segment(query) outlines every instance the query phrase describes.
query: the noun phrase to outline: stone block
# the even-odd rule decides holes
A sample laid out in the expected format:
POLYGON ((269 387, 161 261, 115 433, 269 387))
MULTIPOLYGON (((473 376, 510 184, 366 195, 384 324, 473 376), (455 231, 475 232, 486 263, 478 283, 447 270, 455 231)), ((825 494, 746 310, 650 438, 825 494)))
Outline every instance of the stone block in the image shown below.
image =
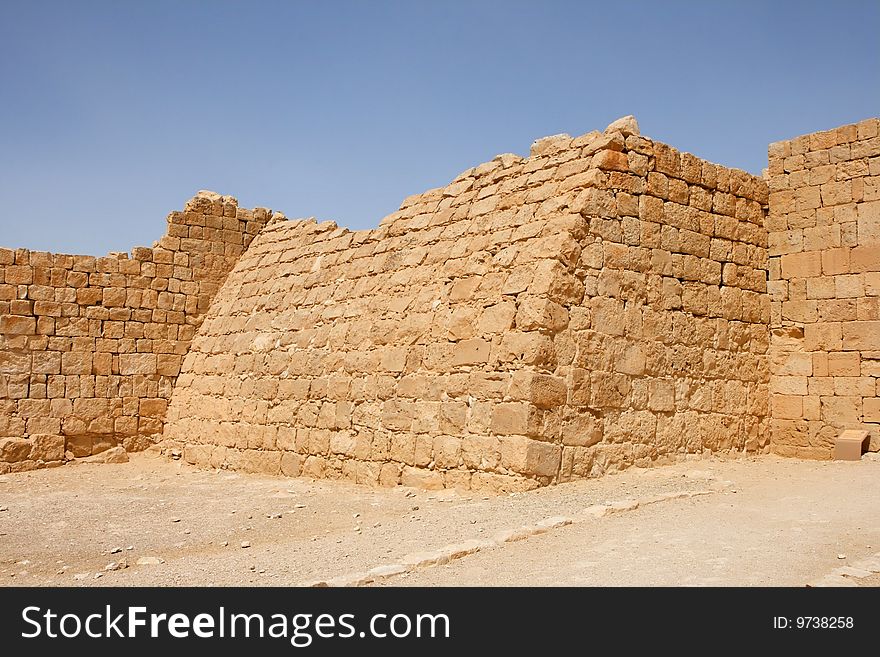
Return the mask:
POLYGON ((144 399, 140 400, 139 409, 140 416, 164 418, 166 413, 168 404, 167 400, 157 398, 155 399, 144 399))
POLYGON ((856 461, 861 459, 861 455, 867 446, 869 435, 867 431, 861 430, 845 430, 834 441, 833 459, 838 460, 845 460, 856 461))
MULTIPOLYGON (((477 329, 479 333, 483 335, 490 334, 499 334, 508 331, 513 325, 514 318, 517 314, 517 306, 509 301, 495 304, 484 309, 477 323, 477 329)), ((567 322, 567 314, 562 307, 555 304, 565 315, 563 322, 567 322)), ((554 302, 545 301, 549 304, 554 302)))
POLYGON ((863 399, 863 422, 880 422, 880 398, 876 397, 863 399))
POLYGON ((675 389, 672 381, 657 379, 651 379, 648 383, 648 409, 655 411, 670 412, 675 410, 675 389))
POLYGON ((821 253, 814 252, 806 252, 790 254, 781 256, 782 262, 782 276, 787 279, 798 278, 806 278, 820 276, 822 272, 822 264, 821 253))
POLYGON ((850 254, 850 263, 851 271, 856 272, 880 272, 880 246, 876 245, 872 246, 860 245, 851 249, 850 254))
POLYGON ((558 445, 533 440, 523 436, 506 436, 501 439, 501 462, 502 466, 521 474, 533 476, 554 476, 558 473, 561 460, 562 447, 558 445))
POLYGON ((23 316, 11 315, 0 316, 0 333, 8 335, 36 335, 36 318, 23 316))
POLYGON ((865 202, 857 204, 857 227, 858 241, 859 245, 875 244, 880 243, 880 200, 875 201, 865 202))
POLYGON ((821 397, 821 412, 823 421, 835 427, 843 427, 861 423, 861 398, 854 396, 840 396, 830 397, 821 397))
POLYGON ((629 172, 629 162, 626 154, 622 152, 611 150, 600 150, 593 155, 592 165, 598 169, 625 172, 629 172))
POLYGON ((842 324, 842 350, 880 350, 880 321, 851 321, 842 324))
POLYGON ((788 395, 774 394, 771 398, 772 417, 780 419, 801 419, 803 416, 803 401, 804 397, 795 395, 788 395))
POLYGON ((6 438, 0 438, 0 462, 9 463, 16 463, 29 459, 33 445, 32 441, 22 438, 8 437, 6 438))
POLYGON ((430 490, 436 490, 444 488, 444 482, 442 474, 436 471, 405 466, 400 475, 400 485, 407 486, 430 490))
POLYGON ((93 356, 91 352, 63 352, 61 359, 61 373, 67 375, 88 375, 92 373, 92 362, 93 356))
POLYGON ((490 343, 481 338, 466 339, 454 344, 452 361, 453 365, 470 365, 484 363, 488 361, 490 349, 490 343))
POLYGON ((841 349, 842 345, 842 331, 840 322, 819 322, 814 324, 808 324, 804 326, 804 349, 809 352, 816 351, 836 351, 841 349))
POLYGON ((821 255, 822 265, 822 272, 826 275, 832 275, 849 273, 851 271, 865 271, 856 267, 862 266, 863 256, 859 256, 859 264, 851 263, 851 253, 856 249, 842 248, 832 248, 823 251, 821 255))
POLYGON ((541 428, 538 415, 530 404, 523 402, 506 402, 492 405, 490 429, 494 434, 501 435, 517 434, 522 435, 536 435, 540 433, 541 428))
POLYGON ((788 395, 808 395, 808 377, 802 376, 770 376, 770 392, 775 394, 788 395))
MULTIPOLYGON (((527 331, 546 329, 555 332, 563 329, 567 326, 569 319, 568 311, 561 305, 549 299, 535 296, 523 296, 518 301, 515 319, 517 328, 527 331)), ((505 329, 509 328, 509 323, 505 329)))
POLYGON ((12 351, 0 350, 0 374, 11 375, 19 375, 31 373, 32 361, 32 355, 25 353, 17 353, 12 351))
POLYGON ((157 373, 157 368, 158 360, 156 354, 142 353, 136 353, 134 354, 121 354, 119 357, 119 373, 123 375, 152 375, 157 373))
POLYGON ((856 377, 860 375, 860 354, 857 352, 834 352, 828 354, 827 363, 827 374, 831 376, 856 377))
POLYGON ((526 370, 514 373, 510 386, 509 395, 514 399, 530 402, 538 408, 551 408, 563 406, 566 402, 568 391, 564 380, 560 377, 526 370))
POLYGON ((47 462, 60 461, 64 459, 65 443, 64 436, 52 434, 31 434, 30 439, 33 443, 30 453, 30 458, 36 460, 41 460, 47 462))

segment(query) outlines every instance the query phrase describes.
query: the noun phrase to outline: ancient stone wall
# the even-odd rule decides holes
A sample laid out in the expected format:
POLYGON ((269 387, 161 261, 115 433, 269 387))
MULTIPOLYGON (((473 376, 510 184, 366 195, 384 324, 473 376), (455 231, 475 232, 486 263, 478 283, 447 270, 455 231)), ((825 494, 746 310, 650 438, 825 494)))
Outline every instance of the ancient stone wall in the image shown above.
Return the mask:
POLYGON ((537 141, 528 159, 506 154, 463 173, 449 185, 408 199, 375 230, 353 232, 330 223, 275 222, 263 230, 227 278, 188 353, 170 405, 164 438, 183 445, 185 458, 192 463, 293 475, 348 478, 367 483, 516 490, 705 450, 757 450, 766 445, 768 320, 766 231, 763 226, 767 187, 760 179, 710 163, 640 136, 631 118, 577 138, 559 136, 537 141))
POLYGON ((880 373, 880 119, 870 120, 773 144, 769 148, 770 207, 767 222, 769 234, 772 347, 772 429, 774 450, 781 454, 828 459, 835 438, 845 429, 865 429, 871 432, 871 450, 880 449, 880 402, 878 384, 880 373))
POLYGON ((204 192, 169 217, 168 233, 155 247, 102 258, 0 250, 0 471, 27 469, 97 452, 117 443, 136 450, 160 438, 194 464, 293 475, 344 478, 371 484, 518 490, 701 452, 775 451, 784 454, 827 459, 833 439, 844 429, 868 429, 873 450, 880 449, 880 124, 876 119, 771 145, 767 182, 703 160, 641 136, 630 116, 600 132, 538 140, 527 159, 509 153, 464 172, 447 186, 410 197, 375 229, 351 232, 331 222, 289 221, 264 209, 242 210, 232 198, 204 192))
POLYGON ((186 204, 186 211, 169 214, 167 234, 152 248, 135 248, 132 253, 95 257, 0 249, 0 473, 62 463, 67 450, 75 456, 87 456, 121 442, 129 450, 148 446, 161 435, 167 404, 189 345, 213 297, 242 252, 271 216, 265 209, 249 210, 238 208, 235 199, 203 192, 186 204))

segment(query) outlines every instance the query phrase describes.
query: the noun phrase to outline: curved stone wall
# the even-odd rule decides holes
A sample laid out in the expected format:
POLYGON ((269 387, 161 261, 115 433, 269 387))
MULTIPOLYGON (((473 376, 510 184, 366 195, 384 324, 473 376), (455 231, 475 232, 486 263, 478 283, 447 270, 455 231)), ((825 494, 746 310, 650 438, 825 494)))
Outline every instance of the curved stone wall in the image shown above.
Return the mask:
POLYGON ((767 362, 769 303, 766 293, 767 235, 763 225, 767 186, 749 174, 715 165, 640 136, 632 117, 577 138, 561 135, 536 141, 528 159, 506 154, 463 173, 449 185, 409 198, 375 230, 353 232, 329 222, 291 221, 268 223, 245 252, 219 291, 184 360, 168 413, 165 436, 191 463, 292 475, 347 478, 371 484, 516 490, 703 451, 758 450, 767 447, 767 362))

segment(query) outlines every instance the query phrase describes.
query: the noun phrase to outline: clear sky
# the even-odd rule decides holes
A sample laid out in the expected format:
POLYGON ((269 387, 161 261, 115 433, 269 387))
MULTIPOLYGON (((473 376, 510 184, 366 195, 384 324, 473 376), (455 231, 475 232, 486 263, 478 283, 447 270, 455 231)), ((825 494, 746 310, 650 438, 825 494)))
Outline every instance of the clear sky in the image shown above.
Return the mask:
POLYGON ((0 0, 0 245, 94 255, 151 243, 164 233, 166 216, 202 188, 233 195, 246 207, 265 206, 284 211, 291 218, 313 216, 356 228, 373 227, 407 195, 445 184, 463 170, 503 152, 527 154, 532 139, 561 132, 577 135, 603 127, 620 115, 635 114, 644 134, 717 162, 758 173, 766 164, 767 143, 880 115, 880 0, 790 1, 488 1, 235 1, 153 0, 138 2, 0 0))

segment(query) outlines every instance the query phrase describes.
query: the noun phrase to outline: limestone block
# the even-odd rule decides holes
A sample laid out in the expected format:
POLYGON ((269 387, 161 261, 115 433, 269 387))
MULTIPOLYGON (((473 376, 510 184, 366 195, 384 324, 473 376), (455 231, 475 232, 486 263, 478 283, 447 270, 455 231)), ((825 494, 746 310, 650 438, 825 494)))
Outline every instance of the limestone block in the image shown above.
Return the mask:
POLYGON ((808 378, 804 376, 770 376, 770 392, 785 395, 804 395, 808 394, 808 378))
POLYGON ((860 397, 852 396, 827 396, 821 398, 821 416, 823 421, 835 427, 845 427, 851 425, 861 423, 862 401, 860 397))
POLYGON ((610 134, 616 132, 620 132, 625 138, 633 135, 640 135, 638 123, 634 116, 628 115, 617 119, 608 125, 605 130, 605 134, 610 134))
POLYGON ((827 361, 827 375, 833 376, 856 377, 860 375, 860 356, 859 352, 836 352, 828 354, 827 361))
MULTIPOLYGON (((612 131, 589 140, 589 143, 585 144, 581 154, 584 158, 601 150, 623 151, 625 147, 625 137, 618 131, 612 131)), ((589 135, 584 135, 585 138, 589 135)))
POLYGON ((442 474, 436 471, 405 466, 400 475, 400 485, 409 486, 429 490, 436 490, 444 488, 444 483, 442 474))
POLYGON ((501 465, 521 474, 536 476, 556 476, 561 462, 561 446, 534 440, 521 436, 506 436, 501 439, 501 465))
POLYGON ((490 343, 481 338, 474 338, 458 342, 453 349, 453 354, 452 365, 469 365, 487 362, 489 355, 490 347, 490 343))
POLYGON ((880 272, 880 246, 860 245, 850 250, 851 271, 855 272, 880 272))
POLYGON ((36 460, 41 460, 46 462, 59 461, 64 460, 65 442, 64 437, 56 434, 31 434, 30 439, 33 443, 30 454, 30 458, 36 460))
POLYGON ((858 218, 857 222, 858 242, 861 245, 874 244, 880 242, 880 200, 859 203, 857 207, 858 218))
POLYGON ((493 405, 491 411, 491 418, 490 429, 494 434, 503 435, 520 434, 518 435, 534 436, 539 435, 542 429, 540 416, 532 405, 522 402, 506 402, 493 405))
POLYGON ((623 406, 632 388, 629 377, 625 375, 593 371, 590 376, 590 406, 595 409, 614 408, 619 408, 623 406))
POLYGON ((31 451, 34 444, 32 441, 21 438, 8 437, 6 438, 0 438, 0 462, 13 463, 24 461, 30 458, 31 451))
POLYGON ((863 399, 863 405, 862 409, 864 422, 880 422, 880 398, 874 397, 863 399))
POLYGON ((566 134, 557 134, 538 139, 533 142, 530 149, 530 157, 539 157, 556 153, 567 148, 571 145, 572 139, 570 135, 566 134))
POLYGON ((36 318, 30 317, 11 315, 4 315, 0 317, 0 334, 15 335, 32 335, 36 334, 36 318))
POLYGON ((163 418, 166 412, 168 402, 164 399, 141 399, 139 407, 139 413, 141 416, 163 418))
MULTIPOLYGON (((516 325, 519 329, 527 331, 546 329, 554 332, 563 329, 567 325, 569 317, 565 307, 549 299, 536 296, 527 295, 519 298, 516 308, 516 325)), ((506 313, 502 317, 502 324, 506 319, 506 313)), ((505 311, 509 310, 506 305, 505 311)), ((509 328, 509 323, 505 328, 509 328)))
POLYGON ((880 350, 880 321, 853 321, 843 323, 841 328, 842 332, 842 350, 880 350))
POLYGON ((605 171, 613 171, 628 172, 630 167, 629 161, 626 153, 612 150, 600 150, 594 154, 592 161, 592 166, 605 171))
MULTIPOLYGON (((539 408, 549 408, 560 407, 565 404, 568 394, 568 390, 564 380, 560 377, 525 370, 516 372, 512 378, 509 391, 509 395, 514 399, 527 401, 539 408)), ((524 433, 520 430, 515 433, 524 433)))
POLYGON ((591 415, 584 413, 580 413, 572 417, 565 420, 562 426, 562 443, 567 446, 589 447, 598 443, 603 439, 603 425, 601 421, 591 415))
POLYGON ((842 345, 842 331, 840 322, 820 322, 813 324, 808 324, 804 326, 804 349, 809 352, 816 351, 836 351, 841 349, 842 345))
POLYGON ((651 379, 648 383, 648 405, 649 409, 656 411, 670 412, 675 410, 675 390, 672 382, 660 379, 651 379))
POLYGON ((814 252, 799 253, 784 255, 782 257, 782 274, 784 278, 807 278, 821 275, 822 271, 822 265, 821 254, 814 252))
POLYGON ((121 354, 119 358, 119 372, 123 375, 145 375, 156 374, 158 361, 156 354, 142 353, 137 354, 121 354))
POLYGON ((773 394, 771 398, 772 417, 784 419, 801 419, 804 415, 803 397, 798 395, 793 395, 773 394))
POLYGON ((93 354, 85 352, 67 352, 62 354, 61 367, 61 373, 67 375, 87 375, 92 373, 92 366, 93 354))
POLYGON ((18 353, 10 351, 0 350, 0 374, 11 375, 16 375, 27 374, 31 372, 32 362, 32 355, 25 353, 18 353))
POLYGON ((548 336, 536 331, 513 331, 504 335, 498 352, 500 360, 507 362, 517 360, 524 364, 551 369, 555 362, 555 352, 552 339, 548 336))

